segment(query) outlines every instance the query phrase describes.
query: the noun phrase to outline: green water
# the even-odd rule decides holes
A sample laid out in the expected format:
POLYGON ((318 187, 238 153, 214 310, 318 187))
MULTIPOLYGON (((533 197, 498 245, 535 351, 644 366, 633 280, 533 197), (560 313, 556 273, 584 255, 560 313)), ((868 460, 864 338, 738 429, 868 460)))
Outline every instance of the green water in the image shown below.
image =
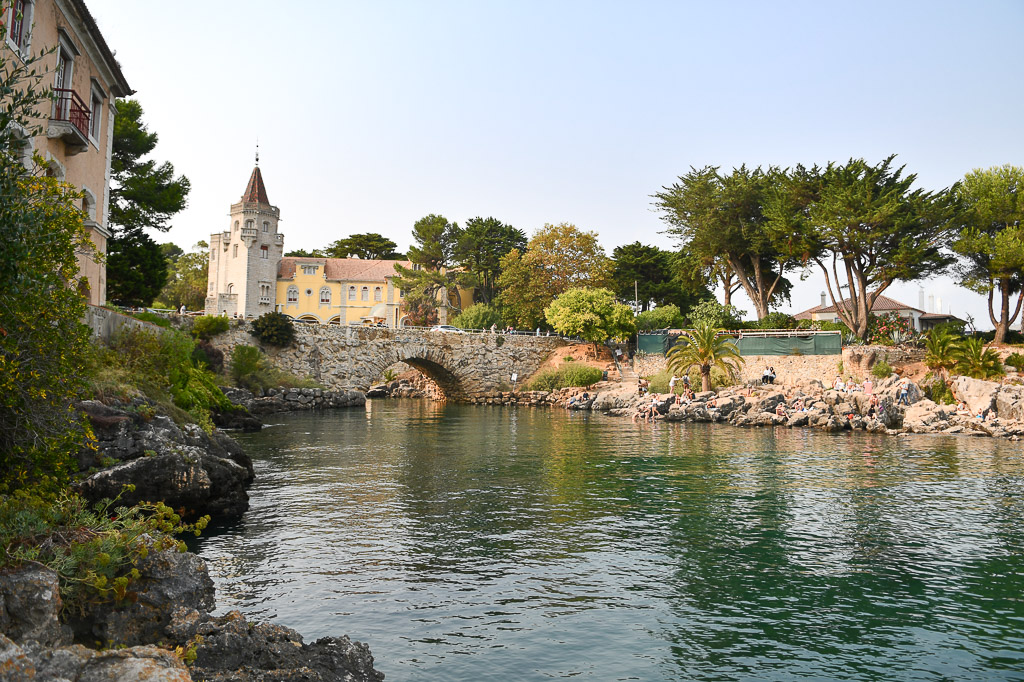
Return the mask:
POLYGON ((742 430, 720 425, 632 425, 627 420, 559 410, 438 405, 422 401, 374 402, 366 410, 280 416, 263 433, 238 436, 254 459, 258 477, 244 522, 202 538, 198 546, 217 582, 219 612, 235 609, 297 629, 308 639, 342 633, 369 644, 387 680, 544 680, 567 677, 591 680, 944 680, 1024 679, 1024 448, 1014 443, 951 437, 890 437, 859 433, 834 436, 805 430, 742 430))

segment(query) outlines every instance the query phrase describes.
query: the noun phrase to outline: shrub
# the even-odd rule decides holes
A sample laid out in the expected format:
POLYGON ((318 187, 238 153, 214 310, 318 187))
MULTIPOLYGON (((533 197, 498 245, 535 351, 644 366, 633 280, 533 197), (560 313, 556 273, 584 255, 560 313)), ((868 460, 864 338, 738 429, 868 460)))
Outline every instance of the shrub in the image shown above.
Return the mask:
POLYGON ((1004 361, 1005 364, 1014 368, 1019 372, 1024 371, 1024 354, 1018 353, 1015 352, 1007 356, 1004 361))
POLYGON ((489 330, 493 324, 498 327, 502 326, 502 319, 498 311, 486 304, 480 303, 471 306, 462 311, 452 322, 453 325, 462 329, 474 329, 489 330))
POLYGON ((976 336, 964 339, 957 349, 955 356, 957 360, 955 371, 961 374, 978 379, 992 379, 1004 375, 1003 364, 995 350, 986 348, 982 339, 976 336))
POLYGON ((194 336, 205 341, 212 339, 215 336, 228 330, 230 324, 229 319, 225 316, 207 315, 198 318, 194 321, 192 332, 194 336))
POLYGON ((136 319, 154 324, 162 328, 169 328, 171 325, 170 320, 165 317, 158 314, 147 312, 138 312, 131 315, 136 319))
POLYGON ((678 306, 671 304, 667 304, 640 313, 636 318, 637 329, 641 331, 648 331, 662 329, 682 328, 685 324, 685 320, 678 306))
POLYGON ((309 379, 296 377, 273 366, 256 346, 240 345, 233 348, 229 369, 230 375, 235 385, 245 388, 254 392, 276 387, 316 388, 321 386, 316 382, 309 379))
POLYGON ((135 565, 150 552, 174 548, 184 552, 184 545, 173 538, 172 534, 191 532, 198 536, 210 519, 204 516, 194 524, 186 525, 172 509, 161 503, 143 503, 132 508, 114 507, 115 501, 106 500, 91 508, 81 497, 65 492, 53 497, 23 491, 14 495, 0 497, 0 542, 5 550, 0 556, 0 566, 15 566, 28 562, 38 562, 57 572, 64 612, 83 614, 91 604, 131 599, 132 582, 140 577, 135 565))
POLYGON ((889 377, 894 371, 885 358, 883 358, 872 365, 871 372, 873 376, 879 379, 883 379, 889 377))
POLYGON ((603 376, 602 370, 580 363, 573 362, 562 366, 556 370, 549 370, 536 375, 528 384, 528 390, 554 390, 567 387, 584 387, 589 386, 601 380, 603 376))
POLYGON ((691 308, 688 315, 689 322, 694 328, 706 326, 725 329, 737 329, 743 325, 742 318, 745 312, 733 306, 724 306, 713 299, 707 299, 691 308))
POLYGON ((288 346, 294 338, 295 333, 293 323, 290 317, 280 312, 271 312, 258 317, 252 324, 252 332, 261 342, 271 345, 282 347, 288 346))
POLYGON ((797 327, 797 321, 791 316, 785 313, 779 312, 772 312, 756 323, 756 328, 765 329, 793 329, 797 327))
POLYGON ((955 404, 956 400, 950 388, 942 379, 937 379, 929 383, 924 384, 923 389, 926 397, 938 404, 955 404))
POLYGON ((196 344, 192 354, 192 359, 194 364, 199 367, 205 367, 215 374, 219 374, 223 372, 224 366, 224 352, 206 341, 201 341, 196 344))

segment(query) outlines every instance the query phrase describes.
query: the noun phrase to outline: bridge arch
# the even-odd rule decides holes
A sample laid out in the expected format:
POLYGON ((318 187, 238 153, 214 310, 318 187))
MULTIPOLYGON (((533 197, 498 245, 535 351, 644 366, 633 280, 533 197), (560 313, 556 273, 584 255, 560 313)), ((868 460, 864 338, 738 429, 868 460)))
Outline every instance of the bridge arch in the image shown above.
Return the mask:
POLYGON ((374 376, 381 377, 387 368, 397 363, 404 363, 423 373, 435 383, 447 399, 458 400, 466 398, 473 392, 474 388, 458 360, 442 346, 431 348, 423 348, 411 349, 396 345, 366 360, 374 376))

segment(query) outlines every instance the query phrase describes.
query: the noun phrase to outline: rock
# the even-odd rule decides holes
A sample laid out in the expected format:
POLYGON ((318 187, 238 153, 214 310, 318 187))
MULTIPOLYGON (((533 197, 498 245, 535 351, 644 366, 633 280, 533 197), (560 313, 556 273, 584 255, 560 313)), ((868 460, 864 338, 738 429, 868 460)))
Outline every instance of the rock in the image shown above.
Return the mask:
POLYGON ((947 410, 928 399, 924 399, 913 404, 906 408, 903 415, 903 428, 915 433, 930 433, 940 429, 945 429, 948 425, 947 419, 948 415, 947 410))
POLYGON ((750 408, 752 412, 769 412, 773 413, 778 405, 785 402, 785 396, 782 392, 776 391, 770 393, 762 398, 753 403, 752 407, 750 408))
POLYGON ((789 418, 786 424, 789 427, 800 427, 808 425, 810 416, 807 412, 797 412, 789 418))
POLYGON ((142 646, 125 649, 104 651, 96 654, 87 661, 76 678, 77 682, 122 682, 128 680, 135 682, 191 682, 192 678, 188 670, 179 658, 169 651, 153 646, 142 646))
POLYGON ((38 679, 36 676, 37 672, 34 662, 23 649, 10 639, 0 633, 0 679, 11 682, 18 682, 38 679))
POLYGON ((45 646, 71 643, 70 631, 60 623, 59 616, 62 604, 59 592, 58 574, 51 569, 31 564, 0 574, 0 631, 19 644, 29 641, 35 641, 45 646))
POLYGON ((236 610, 221 617, 211 618, 200 626, 198 633, 202 639, 196 647, 197 658, 194 665, 195 679, 240 680, 274 680, 297 679, 288 673, 304 671, 302 679, 379 682, 385 677, 373 668, 373 658, 366 644, 353 642, 346 637, 323 638, 310 645, 304 644, 301 635, 292 629, 263 623, 251 624, 236 610))
POLYGON ((1001 419, 1011 419, 1017 421, 1024 421, 1024 387, 1020 386, 1015 386, 1005 385, 1000 387, 999 391, 996 397, 995 406, 997 413, 1001 419))
POLYGON ((213 584, 204 561, 195 554, 168 550, 153 553, 140 561, 137 567, 141 575, 131 586, 137 597, 124 606, 100 605, 81 616, 73 618, 70 623, 76 634, 76 639, 86 642, 99 641, 121 646, 152 644, 164 641, 176 641, 172 635, 183 630, 181 623, 194 612, 198 614, 212 611, 215 605, 213 584))
POLYGON ((209 514, 219 519, 238 519, 248 508, 247 488, 254 476, 251 460, 231 438, 216 430, 208 435, 194 423, 179 427, 169 417, 154 414, 152 404, 144 401, 116 408, 88 401, 78 404, 93 425, 97 441, 95 455, 90 449, 79 455, 80 464, 97 465, 100 457, 118 460, 118 464, 90 475, 74 485, 75 490, 91 501, 121 496, 120 501, 128 506, 143 501, 162 501, 174 508, 184 508, 187 519, 209 514), (135 491, 122 492, 127 484, 135 485, 135 491))
POLYGON ((211 413, 212 419, 215 425, 221 429, 227 429, 240 430, 244 432, 255 432, 261 430, 263 426, 263 422, 258 418, 249 413, 248 409, 240 408, 235 410, 225 412, 215 411, 211 413))
POLYGON ((963 376, 956 376, 951 385, 951 390, 957 399, 966 402, 971 414, 976 414, 980 411, 987 411, 995 408, 997 395, 1000 391, 1000 384, 995 382, 981 380, 963 376))

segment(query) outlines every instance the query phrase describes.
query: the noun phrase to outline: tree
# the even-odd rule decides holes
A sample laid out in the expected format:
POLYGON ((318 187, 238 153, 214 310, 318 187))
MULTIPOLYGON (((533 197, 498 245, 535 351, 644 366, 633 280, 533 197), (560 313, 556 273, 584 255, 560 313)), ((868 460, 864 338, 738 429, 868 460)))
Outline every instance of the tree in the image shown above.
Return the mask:
POLYGON ((404 258, 402 254, 395 251, 397 244, 377 233, 365 233, 361 234, 353 234, 346 238, 337 240, 318 253, 321 253, 323 257, 338 258, 357 258, 367 260, 395 260, 404 258))
POLYGON ((681 328, 684 323, 684 317, 678 306, 671 304, 660 305, 653 309, 647 310, 636 316, 636 325, 639 330, 644 331, 663 329, 681 328))
POLYGON ((472 277, 469 283, 476 287, 480 301, 489 304, 494 300, 496 283, 501 273, 501 259, 513 249, 524 250, 527 242, 525 233, 492 217, 485 218, 476 217, 467 221, 464 229, 458 233, 453 256, 455 264, 472 277))
POLYGON ((732 329, 739 329, 742 325, 742 319, 745 313, 734 306, 723 306, 713 299, 708 299, 693 307, 689 313, 690 324, 695 327, 710 326, 717 328, 732 329))
POLYGON ((768 314, 773 303, 779 303, 790 285, 784 276, 786 268, 796 264, 793 255, 777 249, 767 229, 764 205, 772 189, 780 180, 781 172, 773 168, 766 172, 758 168, 752 171, 742 166, 728 175, 720 174, 717 167, 694 169, 673 185, 654 195, 656 206, 669 226, 666 232, 676 237, 701 266, 710 270, 727 266, 732 275, 722 273, 727 293, 731 296, 731 277, 735 277, 753 303, 759 320, 768 314))
POLYGON ((167 242, 159 245, 161 250, 169 265, 174 265, 180 256, 184 254, 184 250, 180 247, 173 243, 167 242))
MULTIPOLYGON (((41 81, 45 72, 38 57, 12 58, 12 52, 0 50, 0 92, 4 92, 4 104, 0 111, 0 236, 5 246, 0 252, 0 383, 0 494, 33 485, 45 485, 65 480, 73 455, 85 443, 87 430, 73 408, 85 371, 84 357, 88 346, 88 329, 80 322, 86 310, 85 300, 74 283, 78 272, 76 251, 93 249, 84 226, 79 194, 71 186, 43 176, 42 160, 37 155, 33 172, 21 164, 22 142, 15 133, 17 127, 33 136, 40 131, 31 124, 39 107, 47 102, 41 81)), ((5 38, 5 26, 0 24, 0 44, 5 38)))
POLYGON ((107 265, 108 299, 120 305, 129 306, 149 306, 168 282, 168 265, 162 249, 153 239, 140 230, 134 230, 108 241, 107 265))
POLYGON ((285 257, 295 257, 306 258, 315 257, 317 258, 324 257, 322 250, 316 249, 313 250, 298 249, 292 250, 284 254, 285 257))
POLYGON ((984 341, 979 337, 970 337, 962 340, 957 346, 955 353, 957 363, 955 368, 958 373, 974 378, 986 380, 996 378, 1005 374, 1000 356, 995 350, 985 347, 984 341))
POLYGON ((1024 303, 1024 168, 1005 165, 984 170, 977 169, 967 174, 963 182, 951 189, 954 197, 960 201, 965 210, 961 217, 953 246, 954 251, 962 257, 955 270, 962 286, 988 297, 988 313, 995 330, 994 343, 1003 343, 1011 324, 1017 319, 1024 303), (998 313, 993 305, 998 291, 998 313), (1018 294, 1015 304, 1011 306, 1012 294, 1018 294))
POLYGON ((545 317, 549 325, 561 335, 581 338, 594 343, 595 359, 597 355, 597 345, 611 338, 624 340, 636 332, 636 326, 632 310, 628 306, 616 302, 614 293, 610 289, 572 288, 559 295, 544 311, 545 317))
POLYGON ((672 267, 672 254, 657 247, 645 245, 639 241, 614 248, 612 255, 613 263, 612 279, 615 294, 622 300, 632 300, 638 297, 637 303, 642 311, 647 311, 652 302, 659 306, 671 299, 676 290, 675 274, 672 267))
MULTIPOLYGON (((170 264, 167 283, 157 298, 161 307, 178 308, 183 305, 188 309, 195 310, 202 308, 206 299, 209 261, 208 244, 204 241, 199 241, 190 253, 181 255, 170 264)), ((167 253, 167 244, 161 246, 167 253)))
POLYGON ((947 381, 950 371, 956 366, 959 351, 960 339, 945 329, 936 328, 930 331, 926 338, 926 353, 924 361, 928 368, 934 370, 942 381, 947 381))
POLYGON ((131 305, 149 305, 167 282, 167 266, 159 245, 144 232, 147 228, 166 232, 170 227, 167 221, 186 207, 190 184, 185 176, 174 177, 174 166, 169 161, 158 165, 155 160, 142 160, 152 152, 158 141, 158 134, 149 132, 142 120, 143 110, 135 99, 120 99, 116 104, 118 114, 115 120, 111 156, 111 180, 108 224, 112 233, 108 246, 109 257, 107 266, 108 294, 112 300, 131 305))
POLYGON ((711 325, 703 325, 682 334, 667 354, 667 368, 674 373, 687 374, 692 367, 696 367, 700 370, 703 391, 709 391, 711 387, 711 370, 717 368, 731 378, 736 376, 744 362, 736 346, 729 337, 721 334, 721 330, 711 325))
POLYGON ((868 340, 870 312, 877 298, 895 281, 910 281, 942 272, 952 260, 941 249, 954 211, 947 191, 934 193, 911 188, 917 177, 913 174, 903 176, 904 167, 892 168, 894 156, 890 156, 875 167, 860 159, 852 159, 844 165, 830 164, 824 169, 798 167, 787 174, 787 181, 779 185, 768 206, 769 226, 776 247, 795 257, 797 253, 818 265, 825 277, 827 289, 841 319, 858 338, 868 340), (845 299, 838 295, 842 278, 850 296, 845 299))
POLYGON ((596 233, 582 231, 570 224, 563 223, 558 225, 547 224, 532 237, 524 252, 514 249, 501 259, 501 274, 498 279, 499 306, 505 319, 520 328, 533 328, 545 322, 544 310, 555 297, 571 288, 605 288, 611 284, 610 263, 598 241, 596 233))
POLYGON ((413 229, 414 245, 408 250, 408 258, 414 266, 409 268, 396 264, 395 269, 399 276, 395 279, 395 286, 406 292, 406 304, 408 308, 415 302, 423 322, 438 318, 422 308, 432 308, 436 311, 438 307, 461 310, 462 306, 457 287, 458 273, 450 269, 454 250, 461 231, 456 223, 451 223, 443 216, 431 214, 415 222, 413 229), (450 301, 449 290, 454 292, 455 304, 450 301))

